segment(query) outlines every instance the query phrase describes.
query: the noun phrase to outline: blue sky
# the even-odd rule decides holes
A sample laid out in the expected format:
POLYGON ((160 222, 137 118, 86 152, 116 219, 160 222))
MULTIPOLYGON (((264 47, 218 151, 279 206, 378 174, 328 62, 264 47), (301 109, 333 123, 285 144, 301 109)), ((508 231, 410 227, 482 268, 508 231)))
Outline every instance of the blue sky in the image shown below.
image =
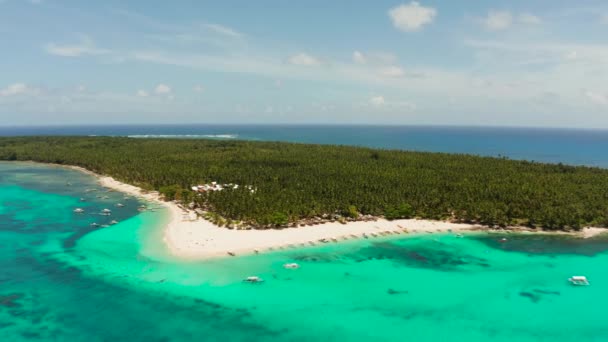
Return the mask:
POLYGON ((0 0, 0 125, 136 123, 346 123, 580 127, 608 128, 608 1, 452 1, 321 1, 313 0, 291 1, 142 1, 0 0))

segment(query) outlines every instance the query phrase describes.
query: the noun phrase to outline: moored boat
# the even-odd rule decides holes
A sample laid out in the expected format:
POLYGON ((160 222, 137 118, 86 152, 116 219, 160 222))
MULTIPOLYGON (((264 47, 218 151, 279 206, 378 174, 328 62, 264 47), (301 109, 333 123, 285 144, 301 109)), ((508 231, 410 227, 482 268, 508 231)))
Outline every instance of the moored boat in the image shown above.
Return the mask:
POLYGON ((289 269, 296 269, 300 268, 300 265, 296 263, 287 263, 283 265, 284 268, 289 269))
POLYGON ((260 283, 264 282, 264 280, 257 276, 249 276, 243 280, 244 282, 253 283, 260 283))
POLYGON ((585 276, 572 276, 572 277, 567 280, 573 285, 576 286, 589 286, 590 284, 588 280, 585 276))
POLYGON ((72 211, 75 213, 84 213, 84 209, 80 208, 77 208, 72 211))

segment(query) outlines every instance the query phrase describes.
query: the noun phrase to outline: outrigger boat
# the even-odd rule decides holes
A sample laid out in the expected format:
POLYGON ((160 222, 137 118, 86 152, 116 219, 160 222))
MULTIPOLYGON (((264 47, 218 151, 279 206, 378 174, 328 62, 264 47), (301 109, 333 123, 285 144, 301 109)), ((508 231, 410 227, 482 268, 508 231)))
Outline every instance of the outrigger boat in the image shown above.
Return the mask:
POLYGON ((590 284, 586 277, 584 276, 572 276, 572 277, 567 280, 573 285, 578 286, 589 286, 590 284))
POLYGON ((243 280, 244 282, 253 283, 260 283, 264 282, 264 280, 257 276, 249 276, 243 280))

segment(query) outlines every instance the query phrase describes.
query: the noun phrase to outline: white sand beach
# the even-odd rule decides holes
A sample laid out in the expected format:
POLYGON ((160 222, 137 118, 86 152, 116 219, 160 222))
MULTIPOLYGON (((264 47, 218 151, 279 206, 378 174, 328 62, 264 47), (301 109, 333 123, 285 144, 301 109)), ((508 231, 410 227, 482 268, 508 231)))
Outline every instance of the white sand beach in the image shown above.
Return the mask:
MULTIPOLYGON (((390 235, 407 234, 459 233, 470 231, 489 230, 484 226, 437 221, 412 219, 391 221, 385 220, 348 222, 344 224, 338 222, 293 228, 258 230, 236 230, 220 227, 204 219, 198 217, 193 211, 185 210, 175 203, 162 201, 157 192, 146 192, 135 186, 120 182, 110 177, 98 175, 80 167, 71 168, 96 176, 102 186, 165 205, 169 209, 171 217, 170 222, 164 231, 164 240, 170 252, 178 257, 190 259, 201 259, 258 253, 337 242, 353 239, 367 238, 372 239, 390 235)), ((589 238, 607 231, 602 228, 585 228, 580 232, 571 234, 585 238, 589 238)), ((512 228, 510 232, 531 232, 525 228, 512 228)), ((542 231, 532 231, 536 233, 542 233, 542 231)))

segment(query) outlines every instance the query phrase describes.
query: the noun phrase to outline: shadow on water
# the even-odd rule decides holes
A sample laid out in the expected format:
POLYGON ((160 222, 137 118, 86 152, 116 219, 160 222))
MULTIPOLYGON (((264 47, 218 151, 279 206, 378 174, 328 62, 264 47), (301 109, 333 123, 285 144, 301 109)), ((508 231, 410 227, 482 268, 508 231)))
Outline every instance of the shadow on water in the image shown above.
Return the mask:
POLYGON ((601 236, 587 239, 577 238, 566 236, 542 234, 490 234, 488 235, 476 235, 471 238, 492 248, 505 251, 518 252, 533 255, 572 254, 587 256, 594 256, 600 253, 604 253, 608 251, 608 238, 601 236))

